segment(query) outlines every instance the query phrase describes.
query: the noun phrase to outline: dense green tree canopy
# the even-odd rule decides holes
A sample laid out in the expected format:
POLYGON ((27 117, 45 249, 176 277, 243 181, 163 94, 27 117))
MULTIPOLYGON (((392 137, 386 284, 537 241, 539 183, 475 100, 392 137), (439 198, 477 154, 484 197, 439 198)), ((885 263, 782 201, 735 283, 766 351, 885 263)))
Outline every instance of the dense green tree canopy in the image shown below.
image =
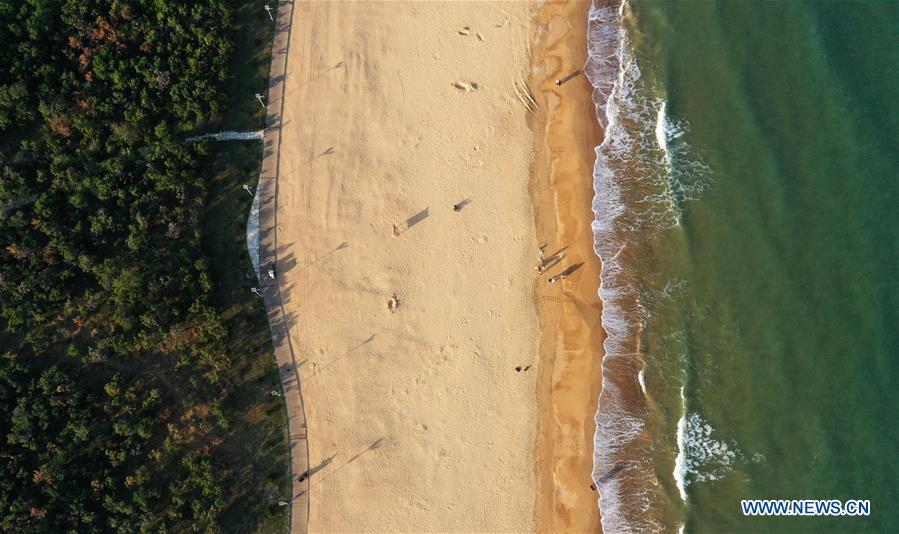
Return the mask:
POLYGON ((0 530, 64 532, 215 529, 217 516, 224 506, 210 455, 228 424, 219 408, 222 369, 230 363, 221 346, 226 331, 210 300, 208 267, 203 259, 199 221, 207 177, 202 172, 209 145, 183 142, 185 134, 207 126, 223 108, 222 84, 228 69, 231 11, 223 0, 0 0, 0 411, 0 530))

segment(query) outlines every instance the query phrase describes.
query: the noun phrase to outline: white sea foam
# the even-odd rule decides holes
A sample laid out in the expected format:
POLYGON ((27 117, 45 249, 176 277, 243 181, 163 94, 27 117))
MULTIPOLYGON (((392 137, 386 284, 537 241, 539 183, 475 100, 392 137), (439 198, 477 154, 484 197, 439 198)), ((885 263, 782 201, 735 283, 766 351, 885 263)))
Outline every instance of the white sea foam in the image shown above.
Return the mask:
MULTIPOLYGON (((614 171, 608 163, 610 153, 617 153, 628 145, 627 132, 619 126, 619 106, 614 95, 625 93, 629 77, 640 76, 634 63, 626 64, 627 37, 619 21, 627 6, 623 2, 617 9, 610 5, 591 5, 588 28, 588 60, 585 71, 594 88, 593 96, 598 120, 605 132, 602 144, 596 148, 593 209, 597 216, 592 224, 595 248, 602 261, 602 269, 599 294, 603 302, 602 325, 606 332, 603 380, 596 420, 593 480, 602 480, 605 473, 615 468, 616 462, 643 432, 645 424, 642 419, 628 413, 621 404, 621 393, 616 384, 608 379, 607 369, 618 360, 628 360, 626 341, 634 326, 620 304, 633 294, 633 288, 618 282, 623 272, 621 253, 626 243, 616 241, 613 236, 626 214, 622 193, 614 171)), ((640 526, 628 521, 621 512, 622 505, 632 509, 644 503, 616 476, 599 486, 599 505, 602 511, 602 525, 605 532, 636 532, 640 526)), ((628 481, 635 476, 629 469, 628 481)))
MULTIPOLYGON (((733 470, 735 462, 742 460, 743 456, 735 444, 714 438, 714 430, 697 412, 688 412, 684 388, 681 386, 680 395, 683 411, 677 425, 677 446, 678 450, 673 475, 682 501, 687 504, 688 496, 687 489, 689 485, 709 480, 718 480, 733 470)), ((683 532, 685 525, 681 525, 679 532, 683 532)))
POLYGON ((604 402, 611 404, 611 409, 598 411, 596 416, 597 436, 602 436, 603 455, 599 462, 594 464, 593 479, 600 482, 599 489, 601 505, 604 512, 602 521, 604 532, 643 532, 657 530, 655 523, 646 512, 651 510, 655 491, 634 490, 635 488, 656 487, 657 483, 651 465, 626 463, 619 460, 632 447, 645 447, 649 441, 646 434, 645 422, 642 417, 629 413, 624 406, 618 403, 622 396, 617 384, 604 378, 602 386, 604 402), (635 519, 628 519, 616 512, 622 506, 638 512, 635 519))
MULTIPOLYGON (((708 172, 683 139, 688 127, 670 116, 663 90, 645 77, 632 52, 625 20, 633 18, 626 0, 619 5, 593 3, 588 26, 588 59, 585 71, 592 85, 597 118, 604 131, 603 142, 595 149, 594 184, 594 249, 602 261, 599 295, 603 302, 602 325, 607 334, 604 344, 603 383, 596 419, 594 479, 606 481, 598 487, 603 529, 608 532, 660 531, 664 526, 656 522, 657 513, 649 513, 660 501, 660 485, 650 458, 653 440, 646 427, 646 414, 627 401, 617 379, 636 377, 645 396, 644 356, 640 348, 640 333, 647 323, 650 290, 638 287, 628 269, 647 236, 678 225, 684 204, 697 197, 706 185, 708 172), (602 477, 626 461, 628 467, 608 481, 602 477)), ((676 282, 665 287, 662 293, 677 293, 683 285, 676 282)), ((686 440, 689 419, 684 419, 680 432, 686 440)), ((685 452, 681 461, 686 471, 688 457, 685 452)))
POLYGON ((666 162, 670 164, 671 160, 670 154, 668 148, 668 140, 666 108, 666 102, 663 101, 659 107, 656 124, 655 132, 656 138, 659 148, 663 151, 666 162))
POLYGON ((735 441, 718 437, 714 428, 697 412, 688 410, 684 386, 680 394, 683 412, 677 426, 677 444, 678 450, 673 475, 682 500, 686 504, 688 497, 688 488, 694 484, 722 479, 727 476, 740 466, 750 462, 757 463, 765 460, 762 455, 755 453, 747 457, 735 441))
POLYGON ((673 475, 683 503, 687 501, 686 484, 686 451, 685 447, 686 433, 686 399, 684 395, 684 388, 681 386, 680 394, 682 402, 683 412, 677 426, 677 443, 678 453, 675 462, 675 466, 673 475))
POLYGON ((696 483, 721 479, 733 470, 736 462, 743 461, 744 457, 735 442, 715 438, 715 429, 696 412, 691 412, 686 415, 683 443, 684 447, 684 471, 683 482, 685 487, 696 483))

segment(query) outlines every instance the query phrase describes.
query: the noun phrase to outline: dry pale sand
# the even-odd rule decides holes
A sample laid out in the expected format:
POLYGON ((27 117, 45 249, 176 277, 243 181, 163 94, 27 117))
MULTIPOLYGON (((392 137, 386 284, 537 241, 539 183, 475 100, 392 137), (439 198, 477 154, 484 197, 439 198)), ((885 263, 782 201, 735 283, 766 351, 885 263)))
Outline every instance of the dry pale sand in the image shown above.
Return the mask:
POLYGON ((563 87, 580 105, 561 107, 545 83, 572 62, 583 62, 583 44, 562 54, 560 36, 584 35, 585 3, 562 14, 550 3, 546 17, 531 2, 309 2, 295 3, 282 124, 278 202, 279 275, 305 399, 311 461, 309 530, 320 532, 597 530, 595 494, 590 491, 592 420, 598 385, 598 339, 587 316, 600 313, 595 301, 598 261, 589 252, 589 175, 577 177, 585 150, 567 150, 542 139, 549 134, 577 144, 578 129, 564 134, 563 121, 582 108, 587 91, 572 82, 563 87), (564 265, 583 260, 586 265, 562 283, 551 286, 536 276, 538 234, 550 247, 571 246, 564 265), (532 74, 531 41, 535 36, 549 45, 537 45, 532 74), (465 199, 472 199, 459 213, 451 208, 465 199))
POLYGON ((294 8, 283 119, 278 200, 280 276, 304 392, 312 470, 310 531, 524 531, 533 530, 536 482, 535 454, 538 420, 535 400, 539 341, 538 320, 533 301, 537 244, 528 185, 534 142, 522 94, 530 69, 528 45, 534 5, 527 2, 301 2, 294 8), (466 198, 472 201, 457 214, 451 207, 466 198), (387 303, 395 296, 399 306, 391 313, 387 303), (534 365, 528 372, 515 372, 518 366, 534 365))

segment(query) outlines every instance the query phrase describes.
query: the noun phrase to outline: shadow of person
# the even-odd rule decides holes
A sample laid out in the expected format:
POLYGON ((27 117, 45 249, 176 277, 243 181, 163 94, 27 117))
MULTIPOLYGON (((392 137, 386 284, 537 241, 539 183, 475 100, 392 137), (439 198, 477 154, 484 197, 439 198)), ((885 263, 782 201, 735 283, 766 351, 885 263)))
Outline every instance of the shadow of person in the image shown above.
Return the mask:
POLYGON ((548 261, 561 255, 568 247, 567 244, 566 246, 562 246, 560 249, 553 253, 549 255, 544 256, 544 261, 548 261))
POLYGON ((453 209, 455 212, 459 212, 472 202, 472 199, 473 198, 469 197, 465 199, 458 203, 453 205, 453 209))
POLYGON ((336 458, 337 454, 333 454, 333 455, 327 458, 317 465, 318 466, 313 467, 306 471, 307 478, 312 476, 316 473, 322 470, 332 463, 335 458, 336 458))
POLYGON ((597 486, 601 486, 610 480, 625 467, 625 463, 621 462, 616 465, 604 475, 597 481, 597 486))
POLYGON ((581 263, 574 264, 570 266, 560 273, 558 276, 562 277, 566 277, 570 275, 582 267, 584 263, 580 262, 581 263))
POLYGON ((425 208, 418 213, 411 217, 407 219, 406 224, 406 229, 410 228, 419 222, 425 219, 429 216, 429 208, 425 208))
POLYGON ((366 449, 358 453, 349 459, 346 463, 348 464, 354 461, 360 457, 367 452, 378 449, 382 443, 385 438, 381 437, 368 446, 366 449))

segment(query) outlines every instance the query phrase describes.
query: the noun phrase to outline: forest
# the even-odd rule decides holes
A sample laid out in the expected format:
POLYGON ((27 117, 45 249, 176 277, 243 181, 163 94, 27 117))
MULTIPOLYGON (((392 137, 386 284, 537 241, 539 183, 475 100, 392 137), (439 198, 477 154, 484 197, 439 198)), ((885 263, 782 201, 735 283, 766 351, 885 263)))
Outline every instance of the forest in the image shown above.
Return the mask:
MULTIPOLYGON (((217 148, 210 142, 184 143, 185 136, 220 126, 229 102, 237 12, 243 8, 237 0, 0 0, 0 411, 0 530, 26 532, 230 531, 228 515, 277 514, 277 495, 247 497, 266 487, 276 493, 283 463, 268 472, 268 487, 248 477, 239 492, 228 485, 242 472, 252 470, 245 450, 233 444, 243 411, 233 391, 268 391, 272 386, 271 369, 246 388, 235 379, 249 365, 235 343, 239 328, 265 329, 257 307, 252 321, 235 317, 223 290, 210 254, 208 204, 213 201, 217 148)), ((267 403, 268 422, 283 416, 277 404, 267 403)), ((225 236, 229 245, 241 249, 237 238, 225 236)))

